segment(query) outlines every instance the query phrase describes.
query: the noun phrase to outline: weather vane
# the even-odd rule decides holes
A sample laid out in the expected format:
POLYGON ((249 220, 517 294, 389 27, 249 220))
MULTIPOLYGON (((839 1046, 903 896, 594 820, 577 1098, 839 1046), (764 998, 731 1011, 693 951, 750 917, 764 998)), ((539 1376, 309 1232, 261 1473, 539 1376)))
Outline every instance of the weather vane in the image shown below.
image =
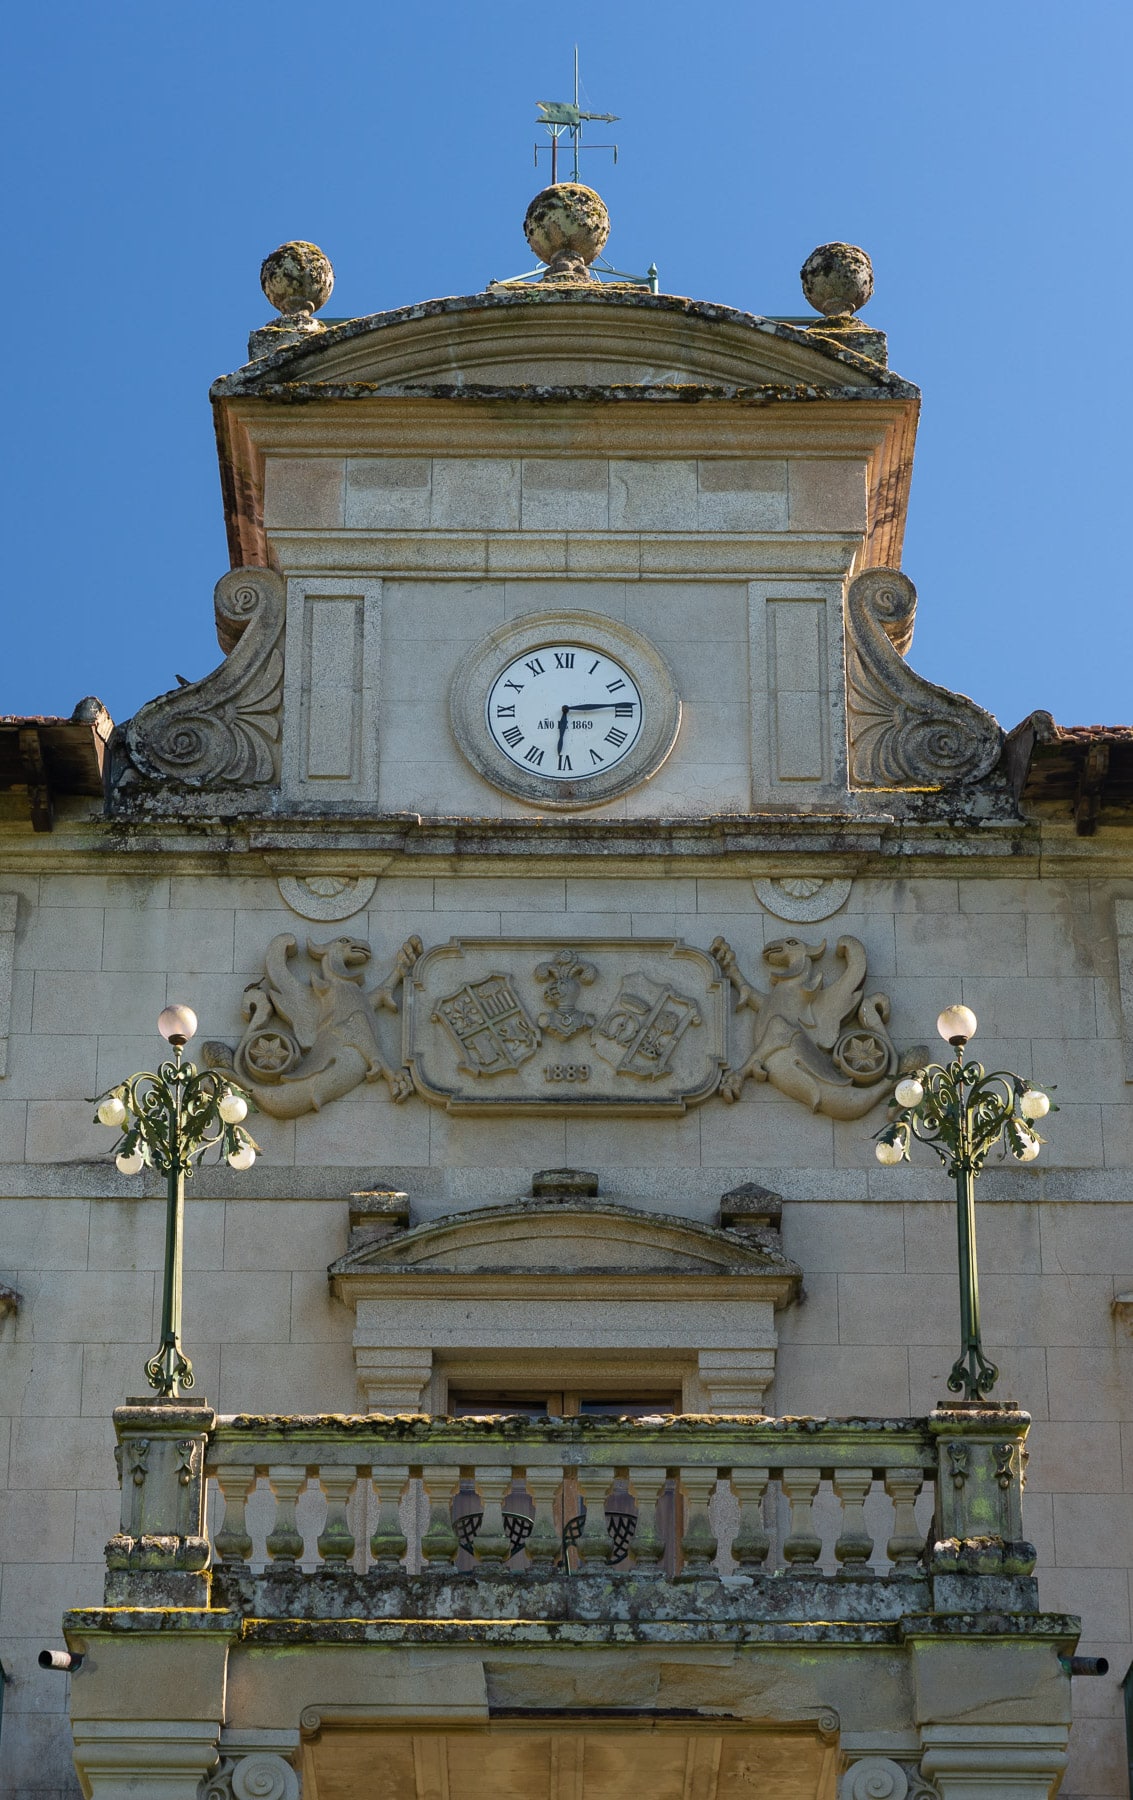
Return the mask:
MULTIPOLYGON (((546 127, 550 137, 551 185, 558 184, 558 159, 559 141, 564 133, 570 133, 572 166, 571 182, 580 182, 579 155, 583 149, 612 150, 615 164, 618 157, 618 144, 583 145, 581 140, 583 121, 617 122, 618 115, 581 110, 579 103, 579 58, 577 44, 574 48, 574 102, 537 101, 540 116, 536 123, 546 127)), ((534 148, 536 169, 538 167, 540 150, 546 152, 548 146, 537 143, 534 148)))

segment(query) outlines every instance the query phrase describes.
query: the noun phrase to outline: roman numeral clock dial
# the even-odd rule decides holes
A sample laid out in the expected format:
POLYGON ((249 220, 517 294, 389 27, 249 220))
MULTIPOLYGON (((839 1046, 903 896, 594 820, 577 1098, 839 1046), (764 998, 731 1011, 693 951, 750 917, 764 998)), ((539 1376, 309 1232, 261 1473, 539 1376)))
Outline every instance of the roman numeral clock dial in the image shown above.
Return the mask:
POLYGON ((598 770, 611 770, 631 752, 643 726, 643 698, 629 669, 609 655, 577 643, 545 645, 533 653, 516 657, 501 670, 490 688, 485 709, 488 729, 502 752, 518 767, 559 782, 573 782, 598 770))
POLYGON ((578 613, 530 616, 495 632, 476 646, 457 673, 449 703, 453 729, 461 751, 487 781, 518 799, 543 808, 590 808, 648 780, 670 754, 679 732, 681 708, 673 678, 663 657, 641 634, 600 615, 578 613))

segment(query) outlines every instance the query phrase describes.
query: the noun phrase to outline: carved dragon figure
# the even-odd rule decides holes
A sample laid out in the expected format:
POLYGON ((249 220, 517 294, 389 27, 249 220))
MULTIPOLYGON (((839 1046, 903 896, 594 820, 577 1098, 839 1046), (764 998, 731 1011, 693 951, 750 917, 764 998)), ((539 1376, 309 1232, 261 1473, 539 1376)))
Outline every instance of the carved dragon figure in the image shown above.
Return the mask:
POLYGON ((899 1058, 886 1028, 891 1008, 884 994, 864 995, 866 952, 859 939, 840 936, 834 950, 845 968, 828 984, 818 967, 827 949, 825 940, 814 946, 789 936, 766 945, 762 957, 770 972, 770 991, 764 994, 746 982, 731 946, 722 938, 715 939, 710 950, 736 993, 737 1010, 750 1010, 757 1020, 755 1045, 744 1064, 724 1071, 719 1092, 725 1101, 737 1100, 747 1079, 769 1082, 777 1090, 830 1117, 845 1120, 861 1118, 890 1093, 899 1058))
POLYGON ((236 1052, 223 1043, 205 1043, 203 1057, 208 1066, 227 1071, 252 1094, 261 1110, 278 1118, 293 1118, 321 1107, 365 1082, 385 1080, 394 1101, 403 1101, 414 1091, 410 1071, 386 1063, 378 1038, 375 1015, 382 1010, 397 1013, 396 991, 423 952, 420 938, 411 937, 402 945, 387 980, 368 992, 363 983, 373 954, 367 942, 343 935, 321 946, 308 939, 305 954, 315 966, 306 979, 295 972, 296 938, 283 932, 272 939, 265 955, 265 976, 245 989, 241 1010, 247 1026, 236 1052))

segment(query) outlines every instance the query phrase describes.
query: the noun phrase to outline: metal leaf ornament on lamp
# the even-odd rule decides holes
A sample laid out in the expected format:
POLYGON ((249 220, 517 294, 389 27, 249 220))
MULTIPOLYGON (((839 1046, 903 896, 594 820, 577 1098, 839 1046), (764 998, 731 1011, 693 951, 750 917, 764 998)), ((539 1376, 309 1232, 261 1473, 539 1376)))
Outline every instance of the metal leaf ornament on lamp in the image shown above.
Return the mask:
POLYGON ((1043 1141, 1033 1124, 1054 1109, 1047 1093, 1011 1071, 986 1071, 978 1061, 965 1061, 965 1049, 977 1030, 977 1018, 969 1008, 955 1004, 938 1015, 937 1031, 955 1052, 950 1063, 933 1063, 897 1082, 889 1123, 877 1134, 876 1155, 881 1164, 893 1166, 908 1158, 912 1139, 930 1146, 956 1183, 962 1352, 950 1371, 947 1387, 972 1405, 984 1402, 993 1390, 1000 1372, 982 1350, 974 1201, 974 1182, 990 1152, 1002 1142, 1017 1162, 1028 1163, 1037 1157, 1043 1141))
POLYGON ((135 1175, 148 1165, 167 1178, 167 1203, 161 1341, 157 1353, 146 1363, 146 1378, 161 1398, 174 1399, 195 1384, 191 1363, 180 1346, 183 1261, 184 1182, 209 1149, 217 1147, 232 1168, 243 1171, 253 1165, 259 1147, 242 1125, 254 1103, 245 1091, 212 1069, 199 1072, 192 1063, 182 1061, 182 1051, 197 1029, 197 1017, 190 1007, 175 1004, 162 1010, 157 1026, 174 1053, 154 1071, 143 1071, 119 1083, 97 1098, 95 1120, 122 1133, 114 1159, 122 1174, 135 1175))

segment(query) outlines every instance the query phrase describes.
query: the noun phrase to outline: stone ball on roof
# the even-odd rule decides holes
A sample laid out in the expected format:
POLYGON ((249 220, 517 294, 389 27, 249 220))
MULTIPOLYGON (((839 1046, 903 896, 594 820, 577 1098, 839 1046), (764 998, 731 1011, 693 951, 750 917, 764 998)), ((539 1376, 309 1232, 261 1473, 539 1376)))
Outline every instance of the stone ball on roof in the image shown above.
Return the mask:
POLYGON ((547 187, 533 198, 525 214, 524 231, 528 244, 536 255, 553 270, 573 265, 585 268, 600 254, 609 236, 610 220, 605 204, 593 189, 578 183, 559 183, 547 187))
POLYGON ((801 268, 800 277, 806 299, 817 312, 826 316, 853 314, 866 304, 873 294, 874 282, 871 260, 862 248, 846 243, 834 242, 817 247, 808 257, 801 268))
POLYGON ((278 247, 263 260, 260 273, 261 288, 270 303, 280 314, 313 313, 323 306, 330 297, 334 284, 334 272, 329 259, 317 245, 304 241, 291 241, 278 247))

